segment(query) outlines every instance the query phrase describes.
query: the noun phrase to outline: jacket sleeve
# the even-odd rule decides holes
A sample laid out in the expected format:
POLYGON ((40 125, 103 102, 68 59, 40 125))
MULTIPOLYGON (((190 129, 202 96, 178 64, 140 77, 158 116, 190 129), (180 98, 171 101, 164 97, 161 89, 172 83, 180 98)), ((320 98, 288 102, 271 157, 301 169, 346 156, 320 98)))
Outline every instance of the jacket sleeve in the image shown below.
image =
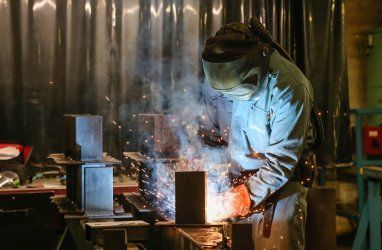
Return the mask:
POLYGON ((294 84, 282 90, 283 91, 276 90, 274 94, 270 105, 271 111, 270 123, 271 131, 269 145, 265 154, 265 160, 256 175, 250 177, 248 184, 250 194, 255 207, 270 195, 286 184, 292 175, 295 169, 299 159, 306 146, 306 137, 310 122, 310 117, 312 101, 307 89, 303 84, 294 84))

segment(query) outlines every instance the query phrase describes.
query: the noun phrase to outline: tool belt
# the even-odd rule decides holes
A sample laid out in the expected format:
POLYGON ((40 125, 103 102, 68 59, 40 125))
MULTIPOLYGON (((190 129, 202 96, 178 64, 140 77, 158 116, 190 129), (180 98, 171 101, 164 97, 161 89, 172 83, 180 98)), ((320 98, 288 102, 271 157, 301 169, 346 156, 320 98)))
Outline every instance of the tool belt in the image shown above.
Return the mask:
POLYGON ((314 180, 315 172, 317 165, 316 161, 316 157, 314 153, 310 151, 305 151, 302 155, 298 163, 294 173, 290 179, 290 181, 295 181, 300 182, 303 186, 308 187, 308 188, 312 186, 314 180))
MULTIPOLYGON (((298 163, 294 173, 289 181, 295 181, 300 183, 306 187, 311 187, 314 180, 314 176, 316 167, 316 159, 315 154, 310 151, 305 151, 301 157, 298 163)), ((250 215, 257 213, 263 213, 263 237, 268 238, 270 237, 272 224, 275 210, 277 205, 278 200, 282 198, 279 194, 281 192, 277 191, 274 193, 265 200, 251 211, 250 215)), ((237 180, 237 184, 242 184, 251 176, 256 174, 258 171, 258 169, 255 170, 243 171, 240 177, 243 181, 240 183, 237 180)))
MULTIPOLYGON (((316 163, 316 159, 315 154, 310 151, 305 151, 302 155, 296 167, 294 172, 289 181, 293 181, 300 182, 303 186, 307 187, 311 187, 313 183, 317 164, 316 163)), ((249 178, 257 173, 260 169, 255 169, 253 170, 243 170, 237 174, 233 174, 231 171, 228 175, 233 186, 237 186, 246 183, 249 178)))

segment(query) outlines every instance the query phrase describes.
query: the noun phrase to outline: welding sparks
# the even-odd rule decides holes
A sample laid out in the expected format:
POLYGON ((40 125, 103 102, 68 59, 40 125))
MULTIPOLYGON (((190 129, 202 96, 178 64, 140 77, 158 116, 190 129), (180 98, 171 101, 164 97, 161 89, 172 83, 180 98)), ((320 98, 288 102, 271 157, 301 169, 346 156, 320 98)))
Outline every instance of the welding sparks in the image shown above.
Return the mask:
POLYGON ((145 192, 145 196, 151 200, 151 205, 157 208, 159 213, 166 219, 171 221, 175 219, 175 171, 207 171, 207 205, 206 209, 207 213, 207 222, 213 222, 220 221, 227 218, 232 213, 225 203, 227 199, 232 199, 228 191, 230 187, 227 176, 227 172, 228 166, 225 164, 215 164, 199 159, 182 159, 182 160, 173 165, 169 165, 158 163, 150 170, 142 168, 142 182, 146 185, 145 192))

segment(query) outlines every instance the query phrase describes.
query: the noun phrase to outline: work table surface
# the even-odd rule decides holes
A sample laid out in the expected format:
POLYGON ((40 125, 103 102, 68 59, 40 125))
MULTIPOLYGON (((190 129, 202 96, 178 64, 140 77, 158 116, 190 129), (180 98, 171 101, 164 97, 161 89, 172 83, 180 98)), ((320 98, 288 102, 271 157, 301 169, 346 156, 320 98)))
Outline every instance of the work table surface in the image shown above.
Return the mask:
MULTIPOLYGON (((29 181, 24 185, 18 188, 0 189, 0 194, 26 193, 42 192, 51 191, 56 195, 64 195, 66 192, 66 186, 60 183, 60 179, 56 178, 47 178, 43 178, 34 180, 30 185, 29 181)), ((113 177, 113 184, 114 194, 122 194, 126 192, 137 192, 138 188, 136 180, 132 180, 129 176, 125 175, 121 175, 113 177)))

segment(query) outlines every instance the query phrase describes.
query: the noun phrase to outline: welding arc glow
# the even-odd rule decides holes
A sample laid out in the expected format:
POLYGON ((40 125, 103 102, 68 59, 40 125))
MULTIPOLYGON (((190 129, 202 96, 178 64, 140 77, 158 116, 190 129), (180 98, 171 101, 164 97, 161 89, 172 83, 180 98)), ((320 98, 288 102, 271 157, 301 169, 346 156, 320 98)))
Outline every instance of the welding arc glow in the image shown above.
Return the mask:
POLYGON ((213 222, 220 221, 228 218, 232 211, 226 205, 226 200, 236 199, 228 191, 229 187, 227 175, 227 165, 211 164, 198 159, 191 162, 181 162, 170 167, 165 164, 158 163, 148 171, 143 168, 141 169, 143 178, 142 181, 146 186, 143 190, 145 191, 145 196, 149 198, 152 206, 156 207, 160 214, 167 219, 173 221, 175 218, 175 180, 174 174, 175 170, 188 171, 196 171, 200 170, 207 171, 207 205, 206 209, 207 213, 207 222, 213 222), (172 171, 168 170, 172 167, 172 171))

